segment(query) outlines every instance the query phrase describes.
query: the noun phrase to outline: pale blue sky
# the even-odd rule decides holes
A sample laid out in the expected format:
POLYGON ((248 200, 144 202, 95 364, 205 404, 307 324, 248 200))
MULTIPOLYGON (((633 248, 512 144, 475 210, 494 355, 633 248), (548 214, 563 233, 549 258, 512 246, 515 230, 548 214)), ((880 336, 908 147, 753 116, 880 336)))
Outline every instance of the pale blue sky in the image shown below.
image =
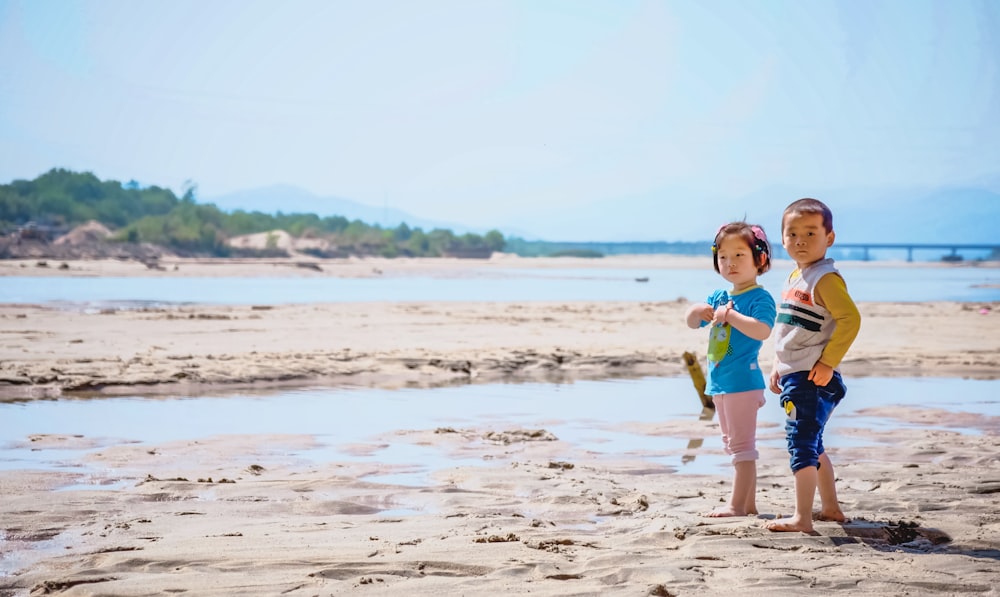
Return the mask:
POLYGON ((486 224, 527 218, 539 208, 575 207, 627 197, 658 197, 678 203, 679 214, 711 207, 671 198, 671 188, 738 197, 778 184, 816 192, 845 186, 1000 183, 1000 3, 989 0, 702 1, 326 0, 0 0, 0 182, 33 177, 53 167, 92 171, 100 177, 180 189, 190 179, 204 198, 281 182, 374 205, 386 204, 425 218, 486 224))

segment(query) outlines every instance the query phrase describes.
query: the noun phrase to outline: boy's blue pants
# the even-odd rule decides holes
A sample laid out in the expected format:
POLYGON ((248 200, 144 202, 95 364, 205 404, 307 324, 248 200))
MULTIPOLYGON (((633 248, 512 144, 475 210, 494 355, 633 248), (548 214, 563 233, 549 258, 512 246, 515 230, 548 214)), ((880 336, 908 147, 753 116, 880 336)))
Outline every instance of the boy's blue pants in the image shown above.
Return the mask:
POLYGON ((834 372, 833 377, 826 386, 820 387, 808 379, 809 371, 802 371, 788 374, 780 378, 781 395, 780 400, 787 416, 785 425, 787 444, 790 457, 790 465, 793 473, 803 468, 811 466, 819 467, 819 456, 824 453, 822 436, 826 424, 834 409, 847 392, 841 376, 838 372, 834 372))

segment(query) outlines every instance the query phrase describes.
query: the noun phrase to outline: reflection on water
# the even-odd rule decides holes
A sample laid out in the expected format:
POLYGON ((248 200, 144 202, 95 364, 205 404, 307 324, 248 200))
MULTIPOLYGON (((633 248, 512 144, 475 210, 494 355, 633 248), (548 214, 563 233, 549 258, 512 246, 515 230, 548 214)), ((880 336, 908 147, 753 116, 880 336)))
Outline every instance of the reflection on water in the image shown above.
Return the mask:
MULTIPOLYGON (((307 462, 375 462, 397 467, 396 472, 376 480, 402 484, 427 484, 430 473, 447 467, 491 464, 476 450, 461 452, 409 438, 398 431, 431 431, 446 427, 484 432, 517 429, 545 429, 561 440, 553 457, 572 462, 589 453, 642 460, 686 474, 718 473, 729 466, 716 426, 682 425, 702 417, 701 404, 687 377, 547 384, 543 383, 472 385, 445 388, 396 390, 325 388, 288 390, 267 394, 188 398, 105 398, 0 404, 0 469, 45 469, 89 473, 82 456, 111 444, 139 442, 147 445, 225 435, 304 434, 315 436, 319 447, 299 450, 293 455, 307 462), (83 437, 79 449, 32 449, 30 437, 37 434, 68 435, 83 437), (672 434, 663 430, 684 428, 692 432, 672 434)), ((906 423, 891 414, 926 408, 979 415, 978 420, 1000 416, 1000 381, 933 378, 848 378, 848 395, 829 424, 828 445, 833 448, 862 440, 838 437, 837 428, 889 429, 917 424, 969 433, 981 433, 975 426, 949 427, 937 420, 906 423), (863 409, 892 406, 876 416, 862 415, 863 409)), ((781 430, 784 414, 774 395, 768 393, 768 402, 759 413, 760 428, 769 430, 767 441, 783 448, 781 430)), ((83 483, 89 489, 117 487, 83 483)))

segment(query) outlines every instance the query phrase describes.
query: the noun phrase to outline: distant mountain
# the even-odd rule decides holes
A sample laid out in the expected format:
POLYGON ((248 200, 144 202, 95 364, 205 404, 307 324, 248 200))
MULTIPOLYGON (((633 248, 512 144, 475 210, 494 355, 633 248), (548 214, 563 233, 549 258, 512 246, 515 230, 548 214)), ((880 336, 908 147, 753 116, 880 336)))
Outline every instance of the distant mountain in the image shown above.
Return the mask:
POLYGON ((946 187, 933 189, 919 188, 888 190, 880 194, 871 193, 853 197, 856 207, 846 211, 838 224, 838 238, 846 242, 907 242, 985 244, 998 242, 997 226, 1000 222, 1000 193, 980 188, 946 187))
POLYGON ((729 215, 719 208, 722 199, 716 195, 679 187, 659 189, 649 193, 599 201, 575 206, 571 209, 546 207, 543 203, 530 213, 518 218, 499 223, 499 229, 517 228, 523 231, 522 236, 528 240, 583 242, 594 241, 604 242, 657 241, 704 241, 724 218, 741 218, 746 210, 728 210, 736 215, 729 215), (691 209, 692 205, 704 205, 706 209, 699 210, 691 209))
POLYGON ((779 242, 781 213, 788 203, 803 196, 813 196, 828 203, 833 210, 838 241, 858 243, 944 243, 989 244, 997 242, 997 226, 1000 222, 1000 182, 988 176, 969 186, 925 187, 858 187, 835 189, 820 192, 792 185, 775 185, 744 196, 730 196, 678 187, 666 187, 634 196, 598 201, 568 209, 540 206, 531 212, 483 228, 463 222, 444 222, 425 219, 396 209, 367 205, 336 196, 321 197, 294 186, 278 185, 204 199, 227 211, 238 209, 268 213, 315 213, 321 216, 338 215, 393 229, 402 222, 427 230, 441 227, 460 234, 467 232, 482 234, 493 228, 508 236, 518 236, 528 240, 587 242, 705 241, 723 221, 744 219, 762 225, 774 242, 779 242))
POLYGON ((744 196, 734 197, 676 187, 664 188, 641 195, 583 205, 570 211, 540 209, 517 222, 527 239, 562 241, 700 241, 709 239, 716 228, 725 221, 742 219, 761 224, 774 242, 779 238, 781 213, 790 201, 811 195, 827 203, 833 211, 837 239, 842 242, 993 244, 998 242, 997 226, 1000 222, 1000 192, 979 186, 842 188, 822 192, 791 186, 775 185, 744 196))
POLYGON ((856 243, 939 243, 988 244, 997 242, 996 226, 1000 221, 1000 194, 984 188, 956 186, 936 187, 911 186, 907 187, 876 187, 836 189, 813 195, 797 193, 790 189, 772 188, 745 197, 741 200, 748 206, 761 205, 767 208, 754 211, 766 222, 765 229, 775 237, 780 233, 780 215, 787 203, 802 196, 812 196, 828 203, 834 214, 834 225, 838 241, 856 243))
POLYGON ((274 185, 266 187, 245 190, 209 198, 199 199, 203 203, 211 203, 225 211, 245 210, 273 214, 279 211, 285 214, 298 213, 313 213, 322 217, 333 216, 342 216, 350 220, 359 220, 371 225, 378 225, 384 228, 394 228, 404 222, 412 228, 419 227, 426 231, 438 228, 449 229, 456 233, 475 232, 460 224, 424 219, 394 208, 378 207, 359 203, 345 198, 333 196, 319 196, 297 187, 289 185, 274 185))

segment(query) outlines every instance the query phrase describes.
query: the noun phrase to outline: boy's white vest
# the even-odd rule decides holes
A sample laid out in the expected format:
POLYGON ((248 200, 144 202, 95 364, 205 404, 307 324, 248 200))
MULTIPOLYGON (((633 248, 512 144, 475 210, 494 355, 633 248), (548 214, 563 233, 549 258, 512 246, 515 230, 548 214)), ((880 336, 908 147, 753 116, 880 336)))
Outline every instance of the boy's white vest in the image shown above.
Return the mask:
POLYGON ((832 273, 840 276, 831 259, 827 258, 819 261, 802 270, 796 270, 789 275, 782 292, 782 299, 778 307, 775 328, 775 346, 777 358, 777 371, 780 376, 799 371, 809 371, 818 360, 837 326, 830 312, 814 301, 815 286, 824 275, 832 273))

